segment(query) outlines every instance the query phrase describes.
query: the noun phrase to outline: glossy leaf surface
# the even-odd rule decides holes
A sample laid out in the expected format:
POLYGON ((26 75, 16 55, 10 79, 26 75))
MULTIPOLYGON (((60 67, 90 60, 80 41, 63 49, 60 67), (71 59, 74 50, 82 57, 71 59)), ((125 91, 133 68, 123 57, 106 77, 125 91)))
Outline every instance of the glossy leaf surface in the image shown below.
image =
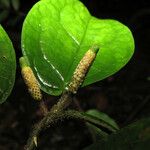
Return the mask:
POLYGON ((12 44, 7 34, 1 26, 0 27, 0 103, 3 103, 7 98, 10 94, 14 84, 15 79, 16 67, 16 61, 14 49, 12 44))
POLYGON ((134 41, 131 33, 129 29, 118 21, 112 20, 98 19, 92 16, 83 4, 78 0, 42 0, 35 4, 27 16, 24 23, 22 33, 22 49, 24 56, 27 56, 29 63, 35 74, 40 84, 42 90, 50 94, 55 95, 59 95, 67 86, 70 81, 74 71, 82 57, 89 48, 95 44, 97 44, 100 48, 100 49, 94 62, 84 81, 83 86, 88 85, 95 82, 103 79, 115 73, 127 63, 131 57, 133 53, 134 47, 134 41))

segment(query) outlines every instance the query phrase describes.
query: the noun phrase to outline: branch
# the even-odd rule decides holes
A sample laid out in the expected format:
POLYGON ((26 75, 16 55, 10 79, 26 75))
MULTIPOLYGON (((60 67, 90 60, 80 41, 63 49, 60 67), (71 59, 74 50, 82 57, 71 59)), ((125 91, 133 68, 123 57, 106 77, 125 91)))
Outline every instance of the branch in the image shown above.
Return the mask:
POLYGON ((106 122, 104 121, 89 115, 82 112, 77 111, 73 110, 63 111, 57 111, 53 112, 52 110, 40 121, 41 122, 34 126, 33 131, 29 138, 27 143, 26 150, 31 150, 35 147, 33 146, 36 145, 37 141, 35 143, 35 140, 39 135, 41 131, 46 129, 52 125, 57 123, 59 120, 70 119, 76 119, 86 121, 95 125, 98 126, 105 128, 112 132, 116 132, 114 131, 118 130, 106 122))
POLYGON ((63 118, 64 114, 63 115, 63 111, 71 102, 71 94, 70 92, 66 92, 64 93, 63 93, 57 104, 54 105, 49 112, 47 112, 46 116, 37 124, 33 127, 32 133, 31 133, 29 138, 27 142, 27 144, 25 148, 27 150, 32 150, 36 144, 38 142, 36 141, 35 141, 39 135, 41 131, 45 129, 46 127, 51 125, 55 123, 59 120, 63 118))
POLYGON ((96 55, 99 49, 97 46, 92 46, 85 54, 84 56, 79 63, 75 71, 74 72, 72 79, 69 85, 67 90, 63 93, 57 104, 53 106, 49 112, 46 115, 38 124, 34 126, 33 131, 30 136, 30 137, 27 142, 26 149, 27 150, 32 150, 34 147, 34 145, 37 145, 37 138, 41 131, 42 130, 55 123, 59 120, 65 118, 69 117, 80 118, 79 116, 73 115, 75 113, 71 113, 71 116, 69 112, 67 112, 67 115, 65 111, 64 112, 65 107, 66 109, 72 101, 71 99, 71 95, 76 93, 79 87, 83 82, 85 77, 91 66, 96 57, 96 55))

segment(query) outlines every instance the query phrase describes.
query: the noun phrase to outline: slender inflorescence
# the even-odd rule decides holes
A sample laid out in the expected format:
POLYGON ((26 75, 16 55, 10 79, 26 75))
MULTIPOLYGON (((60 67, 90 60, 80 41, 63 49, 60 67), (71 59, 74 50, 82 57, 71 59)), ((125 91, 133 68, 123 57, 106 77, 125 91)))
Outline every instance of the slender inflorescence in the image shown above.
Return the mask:
POLYGON ((36 100, 42 100, 42 94, 37 80, 36 77, 35 77, 33 72, 31 68, 26 64, 25 65, 25 61, 23 57, 21 59, 20 57, 21 70, 22 76, 26 85, 27 85, 29 93, 30 93, 32 97, 36 100))
POLYGON ((76 93, 79 87, 82 83, 83 82, 88 70, 89 70, 89 68, 94 60, 99 49, 99 47, 95 46, 94 46, 88 50, 85 54, 84 56, 79 63, 74 73, 71 81, 69 85, 68 90, 73 93, 76 93))
MULTIPOLYGON (((53 106, 50 111, 46 113, 45 117, 34 127, 26 146, 26 150, 32 150, 34 147, 35 144, 37 147, 37 138, 40 133, 41 130, 45 129, 52 124, 53 124, 59 120, 63 120, 65 118, 72 118, 70 117, 76 118, 80 118, 79 115, 71 115, 75 113, 70 113, 65 113, 64 109, 71 103, 71 97, 72 93, 76 93, 79 87, 83 82, 86 75, 91 65, 94 60, 99 49, 99 47, 95 46, 94 46, 88 50, 83 57, 76 68, 71 81, 68 87, 68 90, 64 91, 64 92, 58 102, 58 103, 53 106)), ((28 88, 32 90, 31 87, 33 87, 31 81, 27 81, 30 80, 29 77, 29 76, 24 75, 24 72, 23 75, 26 83, 28 86, 28 88)), ((34 96, 32 92, 31 91, 32 96, 37 97, 35 98, 41 97, 40 93, 37 89, 35 90, 34 90, 36 94, 34 96)), ((30 76, 32 76, 32 74, 30 71, 30 76)), ((36 85, 38 85, 37 83, 36 85)))

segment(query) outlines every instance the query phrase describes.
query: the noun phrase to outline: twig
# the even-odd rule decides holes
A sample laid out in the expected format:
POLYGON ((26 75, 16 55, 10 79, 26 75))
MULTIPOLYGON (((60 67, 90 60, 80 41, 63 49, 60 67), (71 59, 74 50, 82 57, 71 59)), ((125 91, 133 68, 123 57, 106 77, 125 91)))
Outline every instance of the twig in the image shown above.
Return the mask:
POLYGON ((56 123, 60 120, 67 119, 72 119, 70 118, 74 119, 83 120, 101 127, 106 128, 110 131, 113 132, 115 132, 117 129, 110 125, 105 122, 105 121, 95 118, 94 117, 89 115, 82 112, 77 111, 73 110, 63 111, 57 111, 53 112, 52 110, 40 121, 41 122, 34 126, 33 131, 28 140, 27 147, 26 145, 26 150, 32 150, 34 147, 34 145, 37 145, 37 141, 35 141, 35 139, 37 140, 37 138, 42 130, 44 130, 51 125, 56 123))
POLYGON ((48 126, 49 123, 50 125, 57 122, 58 120, 62 118, 62 116, 63 112, 62 114, 63 109, 65 109, 71 102, 71 94, 70 92, 67 92, 63 93, 60 99, 57 104, 55 104, 42 120, 37 124, 33 127, 33 130, 27 142, 27 144, 25 148, 27 150, 32 150, 34 147, 35 143, 34 139, 38 137, 40 132, 48 126))
MULTIPOLYGON (((42 120, 37 124, 34 126, 33 131, 30 135, 30 137, 27 142, 26 148, 24 149, 28 150, 32 150, 34 147, 34 145, 37 145, 37 138, 41 131, 42 130, 61 119, 66 117, 70 115, 65 113, 64 109, 72 102, 71 97, 72 93, 76 93, 79 87, 82 83, 91 65, 94 60, 99 49, 100 48, 96 46, 92 46, 85 54, 84 56, 79 63, 75 71, 74 72, 72 79, 68 87, 67 91, 64 92, 59 100, 57 104, 55 104, 42 120)), ((77 116, 76 114, 78 113, 71 113, 71 114, 75 119, 75 117, 80 118, 84 118, 79 115, 79 112, 77 116)))

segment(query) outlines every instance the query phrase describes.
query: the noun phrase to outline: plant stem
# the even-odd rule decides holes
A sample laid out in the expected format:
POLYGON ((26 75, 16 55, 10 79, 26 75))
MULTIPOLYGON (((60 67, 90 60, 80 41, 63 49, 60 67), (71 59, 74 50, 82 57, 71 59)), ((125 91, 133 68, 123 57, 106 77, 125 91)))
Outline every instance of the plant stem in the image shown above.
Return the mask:
POLYGON ((59 112, 54 112, 56 113, 49 111, 51 112, 48 112, 46 116, 37 124, 35 125, 31 134, 27 142, 27 144, 25 149, 28 150, 32 150, 34 148, 35 144, 35 143, 34 139, 38 137, 41 131, 42 130, 46 128, 47 120, 50 120, 48 121, 52 126, 52 124, 57 122, 61 117, 61 113, 59 112))
POLYGON ((32 150, 34 148, 35 144, 35 143, 34 139, 38 137, 41 131, 41 130, 45 129, 48 125, 51 125, 55 123, 59 120, 63 118, 63 114, 62 112, 71 102, 71 95, 73 95, 69 92, 64 92, 59 100, 57 104, 54 105, 51 109, 40 122, 33 127, 33 130, 27 142, 27 144, 25 148, 27 150, 32 150))
POLYGON ((58 103, 51 108, 51 111, 54 112, 61 111, 65 109, 65 107, 66 109, 68 105, 69 106, 72 101, 71 98, 72 100, 72 93, 67 91, 68 92, 64 92, 61 97, 58 101, 58 103))
POLYGON ((44 116, 46 116, 47 112, 48 114, 48 109, 43 100, 41 101, 40 102, 39 106, 41 111, 44 116))
POLYGON ((67 119, 72 119, 70 118, 74 119, 83 120, 93 124, 97 126, 99 126, 107 129, 112 132, 116 132, 117 128, 115 128, 106 122, 102 120, 101 120, 89 115, 82 112, 77 111, 73 110, 63 111, 64 110, 56 111, 54 110, 56 109, 51 109, 51 111, 47 113, 47 115, 36 125, 35 126, 33 129, 33 131, 29 138, 27 143, 26 150, 32 150, 34 147, 35 143, 34 139, 38 139, 37 138, 39 135, 41 131, 45 129, 51 125, 56 123, 60 120, 67 119))
MULTIPOLYGON (((41 131, 52 124, 56 123, 58 120, 63 119, 66 117, 72 118, 70 117, 81 119, 87 119, 88 121, 88 117, 84 117, 76 111, 74 113, 72 110, 71 114, 68 110, 67 114, 64 110, 72 101, 71 99, 72 93, 76 93, 80 85, 82 84, 87 73, 90 68, 91 65, 96 57, 99 47, 95 45, 94 45, 86 52, 84 56, 79 63, 75 71, 74 72, 72 79, 69 85, 67 90, 63 93, 57 104, 54 105, 49 112, 46 112, 45 116, 39 123, 34 126, 33 131, 30 136, 30 137, 27 142, 26 149, 27 150, 32 150, 34 147, 35 144, 37 147, 37 138, 41 131)), ((43 111, 45 111, 44 108, 43 111)), ((97 123, 96 121, 95 123, 97 123)))

